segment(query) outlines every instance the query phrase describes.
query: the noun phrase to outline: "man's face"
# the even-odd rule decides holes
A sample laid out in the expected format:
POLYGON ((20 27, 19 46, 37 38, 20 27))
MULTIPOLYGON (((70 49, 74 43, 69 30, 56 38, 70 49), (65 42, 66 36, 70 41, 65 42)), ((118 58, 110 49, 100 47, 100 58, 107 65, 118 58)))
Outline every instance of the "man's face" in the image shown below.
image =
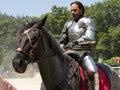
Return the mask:
POLYGON ((77 22, 82 16, 82 8, 79 8, 77 4, 72 4, 71 7, 71 12, 75 21, 77 22))

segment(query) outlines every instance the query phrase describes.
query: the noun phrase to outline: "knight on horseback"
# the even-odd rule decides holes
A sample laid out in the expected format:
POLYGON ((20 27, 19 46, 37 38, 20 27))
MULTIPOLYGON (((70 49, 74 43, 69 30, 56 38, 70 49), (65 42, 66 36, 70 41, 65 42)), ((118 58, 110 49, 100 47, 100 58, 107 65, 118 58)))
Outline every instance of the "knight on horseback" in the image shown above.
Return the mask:
POLYGON ((71 12, 73 16, 73 20, 66 22, 63 28, 62 33, 60 44, 62 49, 63 48, 64 49, 66 54, 70 55, 70 53, 72 53, 78 55, 79 57, 77 61, 82 64, 82 65, 84 68, 85 71, 86 69, 87 75, 88 75, 90 79, 92 79, 94 85, 92 86, 94 86, 94 90, 99 90, 99 80, 98 71, 94 61, 91 55, 90 56, 91 45, 95 43, 95 26, 94 21, 90 18, 84 17, 84 7, 81 2, 77 1, 71 3, 71 12))

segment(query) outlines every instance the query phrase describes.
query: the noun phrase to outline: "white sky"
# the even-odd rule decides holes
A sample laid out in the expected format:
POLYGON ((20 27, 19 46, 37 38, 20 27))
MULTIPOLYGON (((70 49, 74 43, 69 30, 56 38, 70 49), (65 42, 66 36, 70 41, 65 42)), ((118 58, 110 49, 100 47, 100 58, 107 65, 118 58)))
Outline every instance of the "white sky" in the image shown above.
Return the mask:
MULTIPOLYGON (((51 9, 53 5, 60 6, 64 6, 68 8, 69 10, 70 6, 70 3, 74 1, 75 0, 0 0, 0 12, 3 13, 7 13, 5 14, 16 16, 17 14, 18 16, 21 15, 27 16, 25 15, 32 16, 42 16, 40 15, 51 11, 51 9)), ((84 5, 91 6, 89 5, 96 3, 94 2, 99 2, 99 1, 101 2, 102 0, 77 0, 83 3, 83 5, 84 5)))

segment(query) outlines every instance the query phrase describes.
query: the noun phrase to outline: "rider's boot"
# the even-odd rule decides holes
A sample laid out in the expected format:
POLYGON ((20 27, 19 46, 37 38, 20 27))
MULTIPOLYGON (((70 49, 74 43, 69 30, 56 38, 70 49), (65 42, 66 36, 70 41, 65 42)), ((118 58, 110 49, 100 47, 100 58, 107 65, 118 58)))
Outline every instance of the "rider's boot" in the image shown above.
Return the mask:
POLYGON ((93 86, 94 90, 99 90, 99 74, 98 73, 94 73, 94 78, 93 83, 94 85, 93 86))

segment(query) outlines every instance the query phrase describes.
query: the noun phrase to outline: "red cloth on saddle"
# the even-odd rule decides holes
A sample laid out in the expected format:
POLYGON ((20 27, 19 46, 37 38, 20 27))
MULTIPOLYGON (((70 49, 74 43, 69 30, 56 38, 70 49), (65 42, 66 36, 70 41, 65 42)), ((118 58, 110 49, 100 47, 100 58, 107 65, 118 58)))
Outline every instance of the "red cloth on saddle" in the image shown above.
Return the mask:
MULTIPOLYGON (((99 90, 110 90, 110 83, 107 77, 103 71, 100 67, 98 67, 99 77, 99 86, 100 86, 99 90)), ((84 80, 85 82, 85 75, 83 70, 80 66, 79 71, 80 69, 80 73, 82 80, 82 90, 87 90, 89 89, 85 86, 84 82, 85 84, 84 80)))

